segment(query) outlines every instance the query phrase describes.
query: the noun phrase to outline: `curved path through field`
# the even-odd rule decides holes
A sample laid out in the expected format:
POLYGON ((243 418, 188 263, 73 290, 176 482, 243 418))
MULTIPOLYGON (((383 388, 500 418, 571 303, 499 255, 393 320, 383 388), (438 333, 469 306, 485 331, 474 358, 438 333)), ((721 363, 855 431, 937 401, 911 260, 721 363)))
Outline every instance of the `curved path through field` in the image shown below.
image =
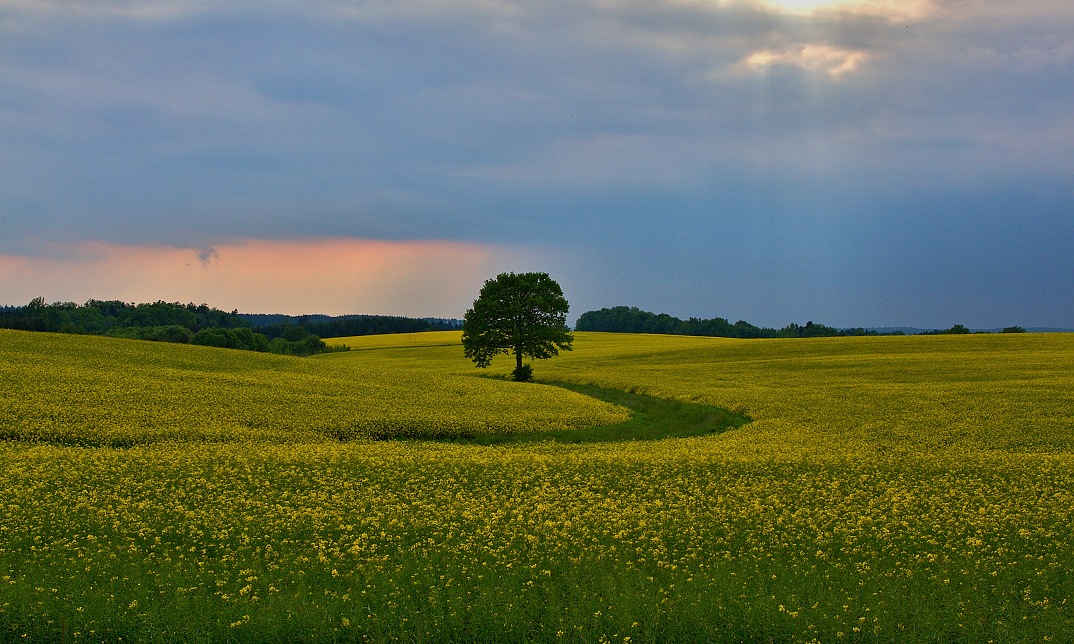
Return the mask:
POLYGON ((547 381, 540 384, 560 387, 631 409, 631 418, 625 422, 583 429, 460 437, 446 440, 450 441, 486 445, 546 441, 569 443, 590 443, 641 440, 655 440, 717 434, 743 425, 752 419, 714 406, 665 399, 614 389, 563 382, 547 381))

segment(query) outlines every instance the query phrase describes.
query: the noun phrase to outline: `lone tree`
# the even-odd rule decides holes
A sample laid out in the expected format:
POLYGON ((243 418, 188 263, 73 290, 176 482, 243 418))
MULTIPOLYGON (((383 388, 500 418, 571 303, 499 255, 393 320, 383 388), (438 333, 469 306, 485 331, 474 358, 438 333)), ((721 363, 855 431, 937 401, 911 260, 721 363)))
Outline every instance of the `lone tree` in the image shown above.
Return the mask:
POLYGON ((473 360, 477 367, 486 368, 498 353, 511 353, 515 354, 516 364, 513 376, 516 381, 530 380, 531 368, 522 362, 525 355, 539 360, 556 356, 560 350, 571 350, 573 338, 565 323, 569 306, 558 283, 546 273, 505 273, 486 281, 471 309, 464 316, 462 340, 465 355, 473 360))

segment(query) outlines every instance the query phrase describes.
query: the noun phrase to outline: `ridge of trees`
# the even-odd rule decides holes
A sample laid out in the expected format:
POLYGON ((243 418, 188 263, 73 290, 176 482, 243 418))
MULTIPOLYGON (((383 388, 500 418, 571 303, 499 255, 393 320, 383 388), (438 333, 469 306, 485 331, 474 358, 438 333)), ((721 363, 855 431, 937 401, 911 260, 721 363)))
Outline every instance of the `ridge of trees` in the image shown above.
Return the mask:
POLYGON ((44 298, 36 298, 24 307, 0 307, 0 327, 19 330, 105 336, 200 345, 293 355, 309 355, 330 350, 319 337, 307 332, 294 333, 288 338, 267 336, 253 330, 252 324, 235 311, 230 313, 204 305, 162 302, 136 304, 115 300, 105 301, 92 299, 81 305, 71 302, 45 303, 44 298))
POLYGON ((876 331, 863 328, 839 329, 810 321, 803 325, 792 323, 780 329, 759 327, 742 320, 731 323, 725 318, 700 319, 692 317, 685 320, 666 314, 656 314, 641 310, 636 307, 618 306, 584 313, 576 320, 575 331, 598 331, 628 333, 646 333, 741 338, 776 338, 854 336, 881 335, 876 331))
POLYGON ((347 348, 330 349, 320 338, 395 333, 461 329, 461 321, 452 319, 370 315, 327 316, 323 315, 242 314, 235 310, 228 312, 200 304, 161 301, 137 304, 114 300, 90 300, 80 305, 73 302, 57 302, 49 304, 39 297, 24 306, 0 306, 0 328, 34 331, 106 336, 201 345, 294 355, 308 355, 347 348))
POLYGON ((453 330, 462 328, 459 320, 436 318, 412 318, 397 316, 367 315, 351 315, 337 316, 315 315, 291 316, 276 314, 238 314, 251 323, 257 331, 272 339, 280 337, 287 339, 291 339, 304 333, 321 337, 343 337, 365 335, 453 330))
MULTIPOLYGON (((792 323, 780 329, 756 326, 741 320, 732 324, 725 318, 702 319, 692 317, 685 320, 666 314, 657 314, 641 310, 636 307, 618 306, 584 313, 576 320, 575 331, 597 331, 627 333, 645 333, 702 336, 738 338, 772 338, 907 335, 907 331, 901 329, 889 330, 866 329, 862 327, 850 328, 836 328, 810 321, 803 325, 792 323)), ((923 335, 935 335, 989 333, 994 331, 974 331, 958 323, 947 329, 925 330, 909 330, 910 334, 923 335)), ((1003 333, 1025 333, 1026 329, 1020 326, 1010 326, 994 332, 1003 333)))

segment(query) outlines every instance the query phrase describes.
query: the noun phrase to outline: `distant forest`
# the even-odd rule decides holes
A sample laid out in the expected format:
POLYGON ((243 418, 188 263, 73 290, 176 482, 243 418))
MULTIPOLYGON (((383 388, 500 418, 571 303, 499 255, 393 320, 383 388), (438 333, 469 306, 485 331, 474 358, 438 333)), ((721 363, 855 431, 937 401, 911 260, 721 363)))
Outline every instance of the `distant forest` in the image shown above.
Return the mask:
POLYGON ((792 323, 780 329, 760 327, 741 320, 732 324, 724 318, 702 319, 692 317, 685 320, 666 314, 656 314, 633 307, 620 306, 583 313, 575 324, 578 331, 598 331, 628 333, 647 333, 738 338, 775 338, 853 336, 880 335, 878 331, 861 328, 839 329, 810 321, 803 325, 792 323))
MULTIPOLYGON (((633 307, 619 306, 584 313, 579 318, 575 327, 577 331, 597 331, 627 333, 647 333, 738 338, 788 338, 891 335, 906 335, 903 330, 882 331, 860 327, 839 329, 810 321, 803 325, 792 323, 780 329, 758 327, 742 320, 732 323, 723 318, 704 319, 692 318, 685 320, 665 314, 656 314, 633 307)), ((975 333, 960 323, 947 329, 926 331, 917 329, 916 334, 938 335, 975 333)), ((1003 328, 1001 333, 1025 333, 1025 329, 1019 326, 1003 328)))
POLYGON ((396 316, 366 315, 351 315, 337 316, 315 315, 293 316, 274 314, 238 314, 248 321, 260 332, 270 337, 286 337, 295 333, 296 327, 321 337, 343 337, 364 335, 456 330, 461 329, 461 320, 434 318, 412 318, 396 316))
MULTIPOLYGON (((309 355, 334 350, 348 350, 344 347, 329 348, 321 338, 461 329, 462 321, 456 319, 366 315, 327 316, 319 315, 242 314, 235 310, 230 313, 204 305, 159 302, 136 304, 119 301, 90 300, 81 305, 70 302, 45 303, 42 297, 24 306, 0 306, 0 328, 35 331, 96 335, 192 344, 294 355, 309 355)), ((886 335, 904 335, 903 330, 883 331, 861 328, 839 329, 810 321, 803 325, 792 323, 780 329, 758 327, 742 320, 732 323, 723 318, 683 320, 666 314, 656 314, 633 307, 619 306, 584 313, 577 320, 575 330, 627 333, 645 333, 738 338, 775 338, 886 335)), ((949 329, 913 332, 932 334, 958 334, 974 332, 959 323, 949 329)), ((1001 332, 1026 332, 1022 327, 1006 327, 1001 332)))
POLYGON ((0 328, 35 331, 108 336, 135 339, 183 343, 293 355, 310 355, 331 350, 320 338, 325 337, 421 331, 456 328, 452 320, 417 320, 408 318, 384 316, 303 317, 243 315, 236 310, 229 313, 204 305, 159 302, 138 304, 116 301, 90 300, 81 305, 71 302, 46 303, 41 297, 24 306, 0 306, 0 328))
POLYGON ((584 313, 579 317, 575 328, 579 331, 598 331, 628 333, 648 333, 738 338, 771 338, 881 335, 878 331, 861 328, 849 329, 839 329, 810 321, 803 325, 792 323, 781 329, 759 327, 741 320, 732 324, 725 318, 701 319, 692 317, 685 320, 666 314, 656 314, 641 310, 636 307, 619 306, 584 313))

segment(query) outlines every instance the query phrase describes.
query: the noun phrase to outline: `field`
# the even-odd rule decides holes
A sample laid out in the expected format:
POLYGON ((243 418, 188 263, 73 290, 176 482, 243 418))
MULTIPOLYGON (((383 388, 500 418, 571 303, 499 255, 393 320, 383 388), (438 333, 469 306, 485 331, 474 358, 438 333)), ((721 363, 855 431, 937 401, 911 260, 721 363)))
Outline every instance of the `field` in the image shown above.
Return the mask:
POLYGON ((0 640, 307 641, 1072 641, 1074 626, 1074 335, 1052 334, 753 340, 578 333, 574 351, 534 365, 538 380, 585 383, 740 411, 753 421, 725 432, 691 438, 579 443, 540 441, 487 446, 434 439, 579 429, 623 421, 627 410, 554 386, 506 382, 510 359, 478 372, 463 358, 457 332, 341 339, 355 350, 305 359, 134 341, 0 331, 0 640))

